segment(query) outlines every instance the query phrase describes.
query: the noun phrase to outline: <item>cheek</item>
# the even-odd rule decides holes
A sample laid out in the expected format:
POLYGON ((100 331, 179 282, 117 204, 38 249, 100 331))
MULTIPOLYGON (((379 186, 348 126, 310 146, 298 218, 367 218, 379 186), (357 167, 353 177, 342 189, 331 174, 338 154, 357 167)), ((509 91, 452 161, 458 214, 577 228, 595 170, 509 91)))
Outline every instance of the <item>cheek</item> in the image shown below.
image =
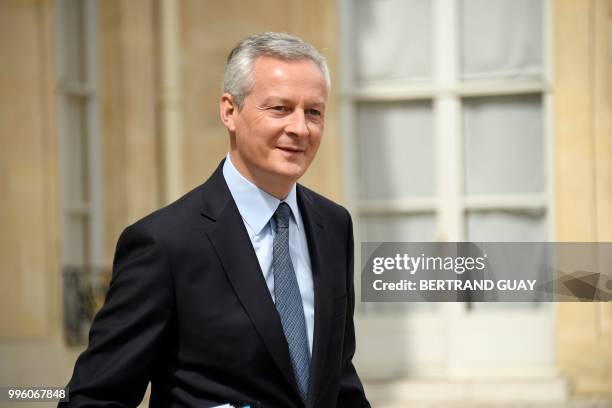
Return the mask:
POLYGON ((239 145, 240 150, 241 150, 250 156, 255 156, 251 158, 256 158, 261 156, 266 149, 267 142, 260 132, 256 129, 250 129, 243 131, 238 139, 239 145))
POLYGON ((240 132, 236 132, 241 136, 237 137, 237 138, 241 145, 240 149, 245 152, 258 155, 255 157, 260 157, 270 146, 274 146, 273 129, 270 123, 266 121, 266 117, 249 116, 245 117, 241 117, 241 121, 238 123, 240 132))
POLYGON ((282 133, 282 129, 280 130, 273 124, 267 123, 263 121, 257 124, 257 126, 252 129, 251 136, 251 141, 254 146, 257 146, 257 149, 262 150, 269 150, 270 148, 275 146, 278 138, 282 133))

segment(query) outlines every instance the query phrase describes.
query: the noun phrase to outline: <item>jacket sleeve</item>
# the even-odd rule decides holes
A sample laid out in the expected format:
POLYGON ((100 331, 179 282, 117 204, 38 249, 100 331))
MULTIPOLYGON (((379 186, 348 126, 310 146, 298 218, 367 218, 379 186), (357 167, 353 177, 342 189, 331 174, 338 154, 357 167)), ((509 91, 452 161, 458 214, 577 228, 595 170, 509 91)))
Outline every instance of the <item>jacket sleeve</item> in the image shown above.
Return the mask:
POLYGON ((347 292, 348 302, 344 342, 342 360, 343 365, 340 380, 340 387, 337 404, 337 407, 342 408, 346 407, 355 408, 370 407, 370 404, 366 398, 362 384, 352 362, 356 347, 355 333, 353 317, 355 304, 354 285, 354 246, 352 221, 350 215, 347 210, 348 225, 347 244, 347 292))
POLYGON ((117 244, 110 286, 105 302, 93 321, 89 336, 89 345, 77 360, 72 377, 68 385, 70 402, 60 403, 59 407, 99 407, 103 406, 124 407, 135 407, 141 402, 159 353, 164 347, 166 329, 170 323, 174 302, 169 262, 157 240, 142 225, 136 224, 125 229, 117 244))

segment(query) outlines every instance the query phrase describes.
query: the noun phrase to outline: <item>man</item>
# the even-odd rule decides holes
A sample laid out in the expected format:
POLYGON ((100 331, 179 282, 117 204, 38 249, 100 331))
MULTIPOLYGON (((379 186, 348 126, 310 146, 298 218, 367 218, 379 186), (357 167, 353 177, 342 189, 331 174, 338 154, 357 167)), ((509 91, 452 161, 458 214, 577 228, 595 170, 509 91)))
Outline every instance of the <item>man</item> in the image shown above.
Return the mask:
POLYGON ((208 407, 225 404, 271 407, 369 407, 351 359, 355 351, 352 224, 348 211, 296 183, 314 159, 323 133, 326 101, 330 86, 328 70, 323 57, 309 44, 286 34, 266 33, 246 38, 230 53, 224 74, 224 92, 220 104, 220 117, 229 134, 230 152, 208 181, 177 201, 128 227, 122 234, 117 246, 111 283, 105 304, 93 322, 88 349, 78 358, 70 385, 70 406, 136 406, 151 381, 151 407, 208 407))

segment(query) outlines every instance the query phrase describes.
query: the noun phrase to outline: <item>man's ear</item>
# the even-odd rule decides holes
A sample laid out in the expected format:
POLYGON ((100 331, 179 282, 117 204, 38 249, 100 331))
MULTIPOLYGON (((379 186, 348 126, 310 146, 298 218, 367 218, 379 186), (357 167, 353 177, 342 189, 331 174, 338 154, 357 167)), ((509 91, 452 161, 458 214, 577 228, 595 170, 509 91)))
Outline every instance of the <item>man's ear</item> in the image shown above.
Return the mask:
POLYGON ((230 94, 225 93, 221 96, 220 105, 220 117, 222 122, 227 129, 231 132, 235 132, 235 120, 234 115, 238 112, 238 108, 230 94))

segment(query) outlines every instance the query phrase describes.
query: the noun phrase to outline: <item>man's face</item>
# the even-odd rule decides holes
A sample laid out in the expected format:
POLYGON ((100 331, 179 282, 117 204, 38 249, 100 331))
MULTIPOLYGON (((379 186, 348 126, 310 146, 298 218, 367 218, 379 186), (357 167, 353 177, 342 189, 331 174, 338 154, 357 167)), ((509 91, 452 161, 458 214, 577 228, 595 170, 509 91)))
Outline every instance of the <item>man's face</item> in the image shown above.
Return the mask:
POLYGON ((324 76, 316 64, 309 60, 287 61, 271 57, 259 57, 255 60, 252 75, 254 85, 252 90, 245 99, 240 111, 228 95, 224 95, 221 104, 221 114, 224 123, 230 132, 231 149, 230 154, 233 163, 241 173, 266 191, 273 193, 277 185, 292 185, 308 168, 318 149, 323 132, 325 107, 327 92, 324 76))

